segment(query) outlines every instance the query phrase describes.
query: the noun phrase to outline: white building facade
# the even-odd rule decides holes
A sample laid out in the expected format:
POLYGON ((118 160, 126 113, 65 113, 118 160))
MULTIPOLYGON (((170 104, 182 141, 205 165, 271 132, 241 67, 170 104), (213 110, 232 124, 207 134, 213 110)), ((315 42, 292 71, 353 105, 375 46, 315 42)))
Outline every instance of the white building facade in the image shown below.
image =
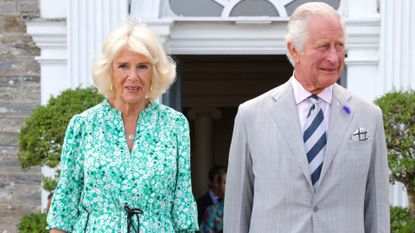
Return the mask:
MULTIPOLYGON (((40 0, 42 19, 28 23, 28 31, 41 50, 41 54, 37 59, 41 66, 41 103, 45 104, 51 95, 58 95, 62 89, 92 85, 91 76, 93 61, 99 54, 103 38, 116 26, 130 16, 142 19, 160 35, 169 54, 180 57, 193 56, 284 56, 286 52, 284 41, 287 21, 295 7, 306 1, 286 0, 169 0, 40 0)), ((354 93, 369 101, 373 100, 391 90, 404 90, 415 89, 415 29, 409 25, 415 25, 415 15, 409 12, 415 12, 415 2, 411 0, 392 1, 388 0, 366 0, 362 1, 342 0, 326 2, 336 8, 344 17, 348 36, 347 45, 346 71, 340 83, 354 93)), ((209 147, 205 147, 197 158, 192 158, 192 164, 199 173, 200 185, 205 186, 207 170, 212 164, 209 147)), ((391 204, 407 206, 406 195, 401 185, 391 186, 391 204)), ((161 100, 167 104, 181 106, 180 87, 176 87, 161 100)), ((221 116, 213 110, 211 120, 200 121, 204 127, 221 116)), ((45 195, 42 195, 42 209, 46 206, 45 195)), ((48 175, 52 172, 44 167, 43 172, 48 175)), ((188 113, 190 118, 195 114, 188 113)))

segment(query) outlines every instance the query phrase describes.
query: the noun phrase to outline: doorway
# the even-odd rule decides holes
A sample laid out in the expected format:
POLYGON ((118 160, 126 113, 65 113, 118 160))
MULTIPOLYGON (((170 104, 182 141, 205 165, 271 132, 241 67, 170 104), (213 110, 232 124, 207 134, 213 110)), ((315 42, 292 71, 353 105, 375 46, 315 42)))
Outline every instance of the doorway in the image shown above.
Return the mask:
POLYGON ((240 104, 265 92, 287 81, 292 74, 292 68, 285 55, 180 55, 175 57, 178 63, 178 69, 180 88, 180 98, 181 110, 189 120, 191 139, 192 181, 195 196, 199 197, 207 191, 208 169, 214 165, 219 165, 227 167, 228 157, 232 134, 235 115, 240 104))

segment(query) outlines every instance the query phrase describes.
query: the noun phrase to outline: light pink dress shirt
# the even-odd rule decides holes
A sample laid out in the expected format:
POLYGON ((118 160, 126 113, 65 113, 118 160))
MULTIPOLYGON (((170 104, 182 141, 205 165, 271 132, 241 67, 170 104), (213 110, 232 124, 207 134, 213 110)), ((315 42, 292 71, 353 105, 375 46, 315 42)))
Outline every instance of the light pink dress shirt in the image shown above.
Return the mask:
MULTIPOLYGON (((304 89, 302 85, 296 80, 294 76, 290 79, 292 79, 292 85, 296 104, 298 117, 300 122, 300 126, 304 132, 304 127, 306 120, 307 115, 310 108, 312 104, 310 100, 306 99, 313 94, 304 89)), ((330 113, 331 104, 332 100, 332 91, 333 87, 329 86, 322 91, 318 95, 319 99, 318 102, 323 112, 324 116, 324 122, 327 130, 329 125, 330 113)))

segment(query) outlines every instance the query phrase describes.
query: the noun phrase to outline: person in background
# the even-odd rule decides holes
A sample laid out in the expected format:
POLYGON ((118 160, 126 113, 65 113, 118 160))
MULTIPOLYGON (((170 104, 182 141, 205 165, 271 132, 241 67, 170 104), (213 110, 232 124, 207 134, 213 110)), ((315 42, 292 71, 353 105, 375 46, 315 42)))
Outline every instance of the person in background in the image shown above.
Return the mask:
POLYGON ((230 151, 225 199, 224 220, 224 232, 231 233, 382 233, 390 232, 389 205, 389 173, 382 113, 379 107, 356 96, 336 83, 342 74, 345 64, 346 42, 345 27, 338 12, 323 2, 308 2, 298 7, 289 19, 286 38, 287 55, 294 68, 293 75, 286 83, 240 105, 236 117, 230 151))
POLYGON ((215 204, 217 204, 224 195, 224 189, 221 188, 220 177, 227 173, 225 167, 221 166, 213 166, 213 167, 209 169, 208 178, 208 186, 209 188, 208 192, 199 198, 197 200, 198 217, 198 221, 199 225, 200 225, 205 212, 208 206, 215 204))
POLYGON ((93 79, 100 93, 107 97, 103 102, 73 117, 67 128, 61 158, 61 173, 59 182, 55 190, 47 220, 48 227, 51 233, 64 232, 111 232, 124 233, 194 232, 198 230, 196 204, 192 192, 190 168, 190 146, 188 122, 184 115, 155 101, 174 81, 176 64, 167 56, 157 35, 141 22, 129 21, 112 31, 103 43, 102 56, 96 63, 93 72, 93 79))
POLYGON ((224 197, 226 182, 226 173, 222 173, 217 176, 217 181, 215 182, 219 184, 218 191, 219 189, 219 201, 215 204, 213 204, 207 207, 206 210, 203 215, 202 221, 200 225, 200 232, 203 233, 222 233, 223 231, 223 223, 224 201, 224 197))

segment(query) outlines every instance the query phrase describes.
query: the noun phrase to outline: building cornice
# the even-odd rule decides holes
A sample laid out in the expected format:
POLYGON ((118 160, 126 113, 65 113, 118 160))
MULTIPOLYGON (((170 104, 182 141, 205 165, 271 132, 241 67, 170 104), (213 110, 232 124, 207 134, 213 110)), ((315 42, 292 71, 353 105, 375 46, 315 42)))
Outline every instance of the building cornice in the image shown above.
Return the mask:
POLYGON ((66 62, 67 56, 66 57, 67 45, 67 32, 66 21, 62 20, 39 20, 35 21, 27 22, 27 32, 32 36, 33 40, 36 44, 41 50, 41 55, 35 58, 40 62, 44 62, 57 63, 66 62))

